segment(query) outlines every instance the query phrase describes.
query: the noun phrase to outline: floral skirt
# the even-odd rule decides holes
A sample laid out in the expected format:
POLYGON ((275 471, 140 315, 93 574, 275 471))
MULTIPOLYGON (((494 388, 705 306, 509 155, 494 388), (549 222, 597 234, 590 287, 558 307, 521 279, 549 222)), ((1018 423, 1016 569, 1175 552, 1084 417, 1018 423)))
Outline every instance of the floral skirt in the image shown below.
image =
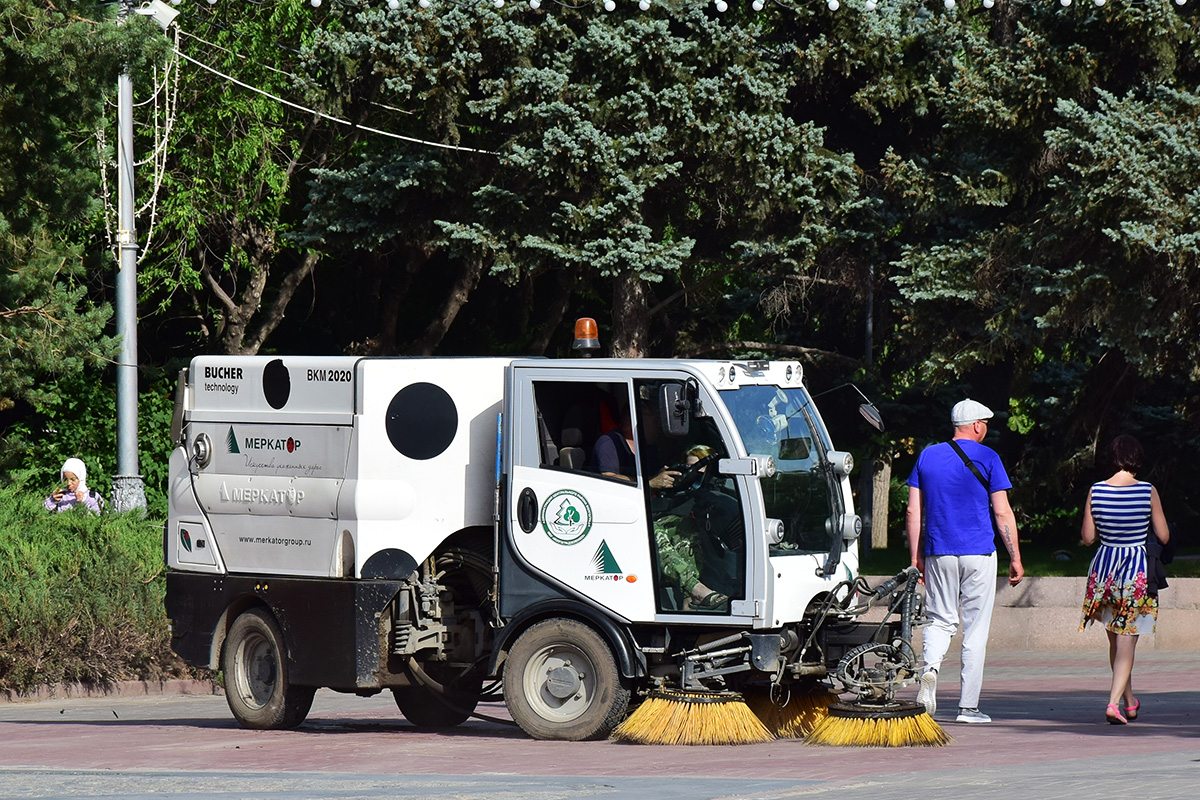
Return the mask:
POLYGON ((1145 547, 1115 547, 1101 545, 1091 564, 1079 630, 1083 630, 1093 622, 1101 622, 1109 632, 1122 635, 1135 635, 1154 632, 1158 611, 1158 595, 1147 593, 1145 547))

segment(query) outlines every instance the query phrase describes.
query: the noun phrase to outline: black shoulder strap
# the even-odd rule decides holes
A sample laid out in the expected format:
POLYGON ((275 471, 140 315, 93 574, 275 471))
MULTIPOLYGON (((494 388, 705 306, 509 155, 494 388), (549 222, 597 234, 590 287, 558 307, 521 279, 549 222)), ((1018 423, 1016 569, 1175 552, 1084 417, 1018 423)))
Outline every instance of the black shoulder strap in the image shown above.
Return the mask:
POLYGON ((1000 531, 994 510, 991 504, 991 497, 990 486, 974 463, 965 453, 955 440, 952 439, 948 442, 961 458, 970 470, 983 486, 988 497, 988 505, 989 513, 994 533, 998 535, 1000 531))
POLYGON ((949 443, 959 456, 985 489, 990 497, 990 486, 981 473, 975 464, 965 453, 955 440, 951 439, 949 443))

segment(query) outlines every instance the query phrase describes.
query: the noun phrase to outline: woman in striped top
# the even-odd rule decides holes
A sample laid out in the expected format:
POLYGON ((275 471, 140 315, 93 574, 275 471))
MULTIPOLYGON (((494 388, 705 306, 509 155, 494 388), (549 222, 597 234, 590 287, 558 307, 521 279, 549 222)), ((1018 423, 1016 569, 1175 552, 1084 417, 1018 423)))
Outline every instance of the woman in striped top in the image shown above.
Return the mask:
POLYGON ((1122 435, 1113 440, 1108 451, 1109 460, 1116 471, 1110 478, 1091 487, 1084 512, 1081 534, 1083 543, 1091 546, 1099 536, 1100 546, 1090 566, 1080 631, 1097 620, 1105 625, 1109 643, 1109 659, 1113 675, 1106 717, 1110 724, 1124 724, 1137 717, 1140 706, 1132 691, 1131 676, 1138 635, 1144 631, 1153 632, 1158 611, 1157 596, 1147 592, 1145 540, 1151 527, 1160 542, 1167 544, 1169 533, 1157 491, 1150 483, 1137 480, 1135 476, 1142 464, 1143 450, 1134 436, 1122 435))

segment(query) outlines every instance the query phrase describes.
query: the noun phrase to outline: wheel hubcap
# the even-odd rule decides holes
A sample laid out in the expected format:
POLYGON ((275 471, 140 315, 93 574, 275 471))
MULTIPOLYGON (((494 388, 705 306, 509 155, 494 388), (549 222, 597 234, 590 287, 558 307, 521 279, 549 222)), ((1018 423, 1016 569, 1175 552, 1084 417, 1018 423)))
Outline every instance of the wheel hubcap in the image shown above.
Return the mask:
POLYGON ((269 701, 276 683, 276 663, 273 649, 264 637, 253 637, 247 639, 243 647, 243 656, 242 660, 243 672, 240 681, 243 699, 248 703, 261 708, 269 701))
POLYGON ((554 697, 561 700, 568 698, 577 693, 581 686, 581 676, 574 670, 567 666, 561 666, 550 670, 546 680, 546 689, 554 697))
POLYGON ((596 670, 585 654, 575 647, 567 644, 558 644, 541 648, 529 661, 523 677, 525 695, 533 710, 544 719, 556 722, 569 722, 584 714, 592 704, 596 695, 596 670))

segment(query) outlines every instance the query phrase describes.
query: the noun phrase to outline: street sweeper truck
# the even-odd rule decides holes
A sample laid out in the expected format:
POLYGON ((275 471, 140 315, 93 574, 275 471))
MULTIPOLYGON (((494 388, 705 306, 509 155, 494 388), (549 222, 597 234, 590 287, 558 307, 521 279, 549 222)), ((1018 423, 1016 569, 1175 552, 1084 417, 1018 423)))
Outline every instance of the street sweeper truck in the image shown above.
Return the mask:
MULTIPOLYGON (((653 692, 676 691, 718 696, 761 692, 778 704, 821 681, 882 705, 914 674, 910 624, 921 614, 912 591, 896 591, 895 614, 866 622, 867 606, 906 583, 904 572, 883 591, 871 590, 858 575, 857 539, 861 525, 850 496, 851 455, 834 448, 796 361, 205 356, 193 359, 177 386, 164 547, 172 647, 189 664, 223 671, 228 705, 239 723, 251 729, 283 729, 301 724, 319 687, 367 696, 389 689, 404 717, 419 727, 447 727, 466 721, 481 700, 501 691, 514 721, 535 739, 579 740, 604 737, 653 692)), ((596 345, 585 323, 577 348, 596 345)), ((863 416, 879 421, 869 402, 863 416)))

